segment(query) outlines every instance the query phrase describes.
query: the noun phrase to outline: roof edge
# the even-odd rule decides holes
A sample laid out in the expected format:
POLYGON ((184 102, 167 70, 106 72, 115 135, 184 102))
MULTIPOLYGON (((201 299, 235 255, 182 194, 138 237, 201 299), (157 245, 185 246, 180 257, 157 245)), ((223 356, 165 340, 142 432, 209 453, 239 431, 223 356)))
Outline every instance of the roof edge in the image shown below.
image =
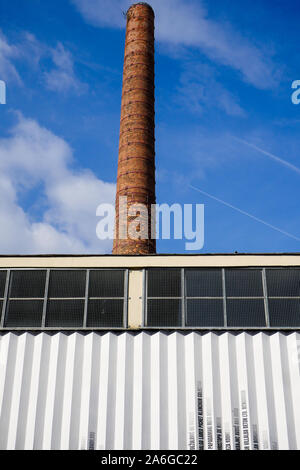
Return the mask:
POLYGON ((62 254, 0 254, 0 258, 37 258, 35 257, 44 258, 66 258, 64 257, 73 258, 80 258, 87 257, 85 258, 95 257, 102 258, 100 257, 123 258, 141 258, 156 257, 154 258, 163 257, 193 257, 216 256, 281 256, 300 256, 300 252, 282 252, 278 253, 274 252, 265 253, 261 252, 257 253, 249 253, 244 253, 174 253, 144 254, 143 255, 129 254, 62 254))

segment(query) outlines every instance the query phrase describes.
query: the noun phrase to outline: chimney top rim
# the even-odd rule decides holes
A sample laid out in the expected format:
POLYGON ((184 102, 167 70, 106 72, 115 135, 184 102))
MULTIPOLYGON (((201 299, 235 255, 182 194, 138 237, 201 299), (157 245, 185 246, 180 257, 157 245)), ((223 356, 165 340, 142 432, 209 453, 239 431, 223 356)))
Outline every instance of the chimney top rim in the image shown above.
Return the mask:
POLYGON ((153 11, 153 9, 151 5, 150 5, 146 2, 139 2, 132 4, 128 9, 126 13, 126 17, 127 15, 131 9, 139 5, 142 5, 148 7, 152 12, 155 17, 154 9, 153 11))

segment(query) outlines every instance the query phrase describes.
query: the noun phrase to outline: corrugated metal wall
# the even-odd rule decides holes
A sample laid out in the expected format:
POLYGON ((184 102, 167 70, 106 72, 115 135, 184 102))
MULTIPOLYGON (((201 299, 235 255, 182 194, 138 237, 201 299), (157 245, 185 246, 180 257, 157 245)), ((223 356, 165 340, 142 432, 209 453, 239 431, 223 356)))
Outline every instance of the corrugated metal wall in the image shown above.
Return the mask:
POLYGON ((118 335, 110 332, 102 335, 95 333, 84 335, 78 333, 49 335, 45 333, 34 335, 27 333, 19 335, 8 333, 0 337, 0 449, 204 449, 271 449, 300 449, 300 390, 299 357, 300 334, 294 333, 287 336, 277 333, 270 336, 261 332, 253 336, 243 333, 236 335, 225 333, 220 335, 176 332, 168 335, 160 332, 151 335, 144 332, 133 334, 126 332, 118 335))

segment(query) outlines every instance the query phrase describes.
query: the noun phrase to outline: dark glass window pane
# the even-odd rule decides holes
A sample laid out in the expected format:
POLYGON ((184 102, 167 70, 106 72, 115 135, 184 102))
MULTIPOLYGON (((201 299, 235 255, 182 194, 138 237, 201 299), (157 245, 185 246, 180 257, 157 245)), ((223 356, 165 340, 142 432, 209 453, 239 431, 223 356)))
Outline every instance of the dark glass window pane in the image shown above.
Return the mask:
POLYGON ((6 273, 7 275, 6 271, 0 271, 0 297, 4 297, 5 288, 6 278, 6 273))
POLYGON ((227 321, 228 327, 266 327, 264 299, 244 299, 242 300, 227 300, 227 321))
POLYGON ((273 297, 285 297, 300 296, 300 269, 268 269, 266 272, 267 284, 268 296, 273 297))
POLYGON ((84 305, 84 300, 48 300, 46 319, 46 327, 83 327, 84 305))
POLYGON ((152 327, 176 327, 181 326, 181 300, 177 299, 152 299, 148 300, 147 319, 147 326, 152 327))
POLYGON ((148 269, 148 297, 181 297, 181 269, 148 269))
POLYGON ((89 277, 89 297, 124 297, 124 271, 118 270, 91 270, 89 277))
POLYGON ((80 297, 85 297, 85 292, 86 270, 55 270, 50 272, 50 276, 49 291, 48 296, 51 298, 57 298, 80 297))
POLYGON ((7 312, 5 320, 5 327, 41 327, 43 307, 43 300, 9 300, 7 307, 7 312))
POLYGON ((300 299, 269 299, 269 309, 270 327, 300 327, 300 299))
POLYGON ((119 299, 104 299, 100 300, 89 300, 88 308, 87 327, 123 327, 123 300, 119 299))
POLYGON ((263 295, 262 270, 247 269, 249 270, 241 269, 225 269, 226 289, 226 297, 262 297, 263 295))
POLYGON ((222 272, 220 269, 216 270, 212 269, 202 269, 192 270, 188 269, 190 270, 186 270, 186 293, 187 297, 222 297, 222 272))
POLYGON ((186 326, 191 327, 224 327, 223 300, 207 299, 191 299, 187 301, 187 311, 186 326))
POLYGON ((10 294, 9 294, 11 298, 32 298, 36 297, 43 298, 44 296, 45 289, 46 271, 36 270, 24 270, 19 271, 11 271, 10 288, 10 294))

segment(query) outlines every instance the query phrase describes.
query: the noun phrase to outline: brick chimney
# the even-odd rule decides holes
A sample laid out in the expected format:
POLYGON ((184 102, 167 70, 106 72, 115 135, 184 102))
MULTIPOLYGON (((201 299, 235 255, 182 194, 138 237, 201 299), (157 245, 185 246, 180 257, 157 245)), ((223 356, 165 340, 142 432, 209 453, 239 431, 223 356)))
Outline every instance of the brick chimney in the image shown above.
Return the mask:
POLYGON ((113 254, 148 254, 156 252, 156 240, 151 238, 151 204, 155 204, 155 140, 154 77, 154 13, 152 7, 142 1, 131 6, 127 12, 127 18, 121 111, 119 147, 118 173, 117 180, 115 237, 113 247, 113 254), (146 217, 145 211, 137 212, 140 223, 137 227, 137 231, 148 232, 148 239, 131 239, 125 230, 132 221, 138 219, 127 214, 133 204, 142 204, 148 208, 146 217), (127 197, 127 204, 124 205, 124 197, 127 197))

